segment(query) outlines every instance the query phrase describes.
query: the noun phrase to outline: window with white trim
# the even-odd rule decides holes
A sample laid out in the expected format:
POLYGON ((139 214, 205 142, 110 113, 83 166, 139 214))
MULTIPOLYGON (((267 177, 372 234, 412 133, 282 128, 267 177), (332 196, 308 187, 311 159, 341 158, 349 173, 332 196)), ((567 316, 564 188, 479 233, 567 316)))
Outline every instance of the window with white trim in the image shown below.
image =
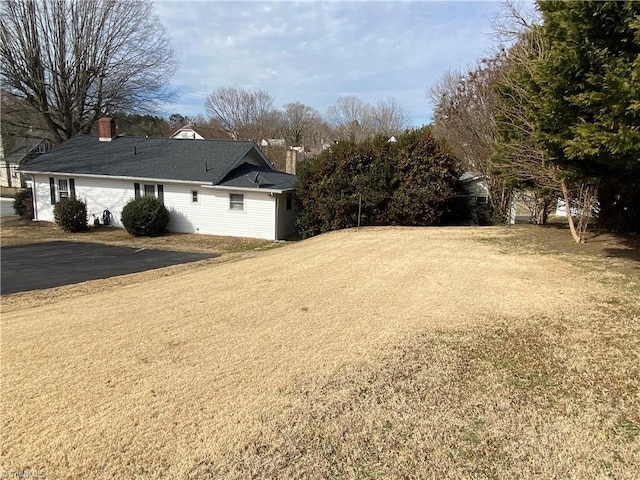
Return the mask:
POLYGON ((69 191, 68 180, 66 179, 58 179, 58 188, 59 196, 60 200, 67 198, 69 198, 69 191))
POLYGON ((192 190, 192 203, 198 203, 199 198, 198 197, 198 191, 196 190, 192 190))
POLYGON ((156 196, 164 205, 164 191, 163 184, 156 184, 158 185, 150 184, 146 184, 142 185, 142 190, 140 183, 135 182, 134 184, 134 198, 137 199, 143 196, 156 196), (157 196, 156 193, 156 186, 157 188, 157 196))
POLYGON ((50 196, 51 204, 54 205, 61 200, 70 198, 74 199, 76 198, 75 185, 75 179, 71 178, 58 178, 57 180, 53 177, 49 177, 50 196))
POLYGON ((230 210, 243 211, 244 209, 244 195, 242 194, 230 194, 230 204, 229 206, 230 210))

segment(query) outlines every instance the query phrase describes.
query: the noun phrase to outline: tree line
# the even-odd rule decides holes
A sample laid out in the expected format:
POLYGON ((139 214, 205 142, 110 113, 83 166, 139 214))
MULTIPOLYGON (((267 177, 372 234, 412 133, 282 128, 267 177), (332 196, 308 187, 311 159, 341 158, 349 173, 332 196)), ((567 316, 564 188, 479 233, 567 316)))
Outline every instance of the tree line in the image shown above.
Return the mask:
POLYGON ((315 109, 298 101, 285 104, 282 109, 275 108, 273 95, 263 89, 249 90, 234 85, 214 89, 203 102, 208 118, 201 115, 191 119, 178 113, 162 118, 155 115, 157 108, 175 95, 167 86, 177 67, 177 61, 164 28, 153 12, 152 2, 145 0, 117 2, 109 0, 43 0, 37 1, 3 0, 0 4, 0 51, 2 90, 2 134, 5 139, 37 132, 58 143, 75 135, 93 132, 99 116, 111 116, 122 120, 126 134, 162 135, 189 122, 209 127, 227 138, 258 141, 271 138, 284 138, 289 145, 320 147, 322 143, 340 139, 360 140, 376 133, 391 135, 407 127, 408 113, 394 98, 382 99, 371 105, 354 96, 340 97, 324 116, 315 109))
POLYGON ((366 102, 355 96, 338 97, 336 104, 328 108, 326 118, 317 110, 298 101, 285 104, 282 110, 275 108, 274 99, 270 93, 262 89, 251 90, 235 86, 215 88, 207 97, 205 107, 211 122, 226 132, 231 138, 257 141, 270 138, 284 138, 289 145, 299 146, 312 145, 318 147, 323 141, 340 140, 358 141, 377 134, 392 136, 401 132, 407 127, 409 118, 408 112, 393 98, 379 100, 374 104, 366 102))
POLYGON ((535 12, 526 15, 510 2, 506 3, 503 17, 496 23, 497 33, 508 44, 492 57, 481 59, 475 67, 467 71, 448 73, 430 92, 435 104, 434 117, 434 134, 445 141, 467 167, 479 172, 487 179, 492 209, 498 221, 506 221, 513 197, 517 194, 529 203, 539 223, 544 223, 548 212, 558 197, 564 199, 573 238, 583 243, 588 226, 595 218, 603 226, 619 230, 640 231, 640 62, 640 4, 635 2, 577 2, 537 1, 535 12))

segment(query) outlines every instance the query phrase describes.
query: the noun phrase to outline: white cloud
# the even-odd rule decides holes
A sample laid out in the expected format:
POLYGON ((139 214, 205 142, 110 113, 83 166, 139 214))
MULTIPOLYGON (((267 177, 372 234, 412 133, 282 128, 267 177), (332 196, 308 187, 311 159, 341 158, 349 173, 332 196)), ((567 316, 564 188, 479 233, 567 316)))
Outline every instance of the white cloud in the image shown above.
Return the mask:
POLYGON ((168 111, 180 108, 180 113, 192 115, 203 113, 206 95, 217 87, 235 85, 251 88, 264 88, 274 96, 277 107, 292 101, 300 101, 324 112, 340 95, 355 94, 367 101, 393 96, 410 111, 416 123, 429 120, 430 107, 425 97, 426 90, 448 70, 465 68, 487 53, 491 46, 489 20, 501 8, 499 3, 487 2, 219 2, 163 1, 156 4, 156 11, 172 38, 174 48, 180 60, 180 69, 171 83, 182 94, 175 104, 166 106, 168 111))

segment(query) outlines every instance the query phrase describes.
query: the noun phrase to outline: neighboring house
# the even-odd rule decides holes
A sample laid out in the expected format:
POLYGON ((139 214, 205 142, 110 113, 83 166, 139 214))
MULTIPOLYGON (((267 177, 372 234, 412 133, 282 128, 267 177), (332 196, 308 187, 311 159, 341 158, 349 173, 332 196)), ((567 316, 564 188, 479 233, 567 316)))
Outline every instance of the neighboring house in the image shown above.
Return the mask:
POLYGON ((21 171, 32 176, 34 188, 34 220, 53 221, 53 207, 61 198, 76 197, 86 202, 90 221, 95 217, 101 220, 104 210, 111 212, 112 225, 122 227, 120 216, 124 205, 133 198, 143 195, 153 195, 162 200, 171 213, 169 231, 280 240, 295 234, 293 189, 298 177, 276 170, 256 145, 250 141, 208 140, 185 142, 177 139, 159 138, 120 137, 115 135, 115 123, 111 119, 105 118, 99 120, 99 137, 84 135, 74 137, 28 163, 21 171))
MULTIPOLYGON (((565 202, 563 198, 558 198, 556 204, 555 216, 567 218, 567 211, 565 202)), ((597 217, 600 212, 600 203, 596 200, 591 210, 590 217, 597 217)), ((576 217, 580 214, 581 210, 577 205, 572 205, 570 210, 572 216, 576 217)))
POLYGON ((459 180, 468 195, 469 201, 472 205, 480 204, 485 206, 488 202, 488 189, 482 175, 478 173, 469 171, 462 174, 459 180))
POLYGON ((172 134, 169 138, 182 139, 194 139, 203 140, 224 139, 228 139, 229 137, 224 131, 210 127, 204 127, 192 125, 187 125, 182 127, 172 134))
MULTIPOLYGON (((261 151, 275 168, 286 172, 295 175, 296 160, 300 161, 296 155, 293 161, 289 160, 290 155, 283 139, 270 139, 261 141, 261 151)), ((170 138, 199 140, 208 139, 227 139, 230 137, 224 132, 215 128, 207 127, 200 127, 192 125, 188 125, 179 129, 172 134, 170 138)))
POLYGON ((283 147, 287 145, 286 144, 284 137, 279 139, 262 139, 260 143, 261 148, 262 147, 269 146, 279 146, 283 147))
POLYGON ((465 192, 469 211, 470 217, 463 222, 473 225, 486 225, 490 224, 490 210, 488 200, 489 191, 485 179, 480 173, 469 171, 462 174, 458 179, 465 192))
POLYGON ((51 148, 51 144, 48 140, 40 138, 16 137, 16 142, 13 148, 7 153, 2 155, 0 162, 0 185, 7 187, 25 187, 26 183, 17 170, 30 160, 47 151, 51 148))

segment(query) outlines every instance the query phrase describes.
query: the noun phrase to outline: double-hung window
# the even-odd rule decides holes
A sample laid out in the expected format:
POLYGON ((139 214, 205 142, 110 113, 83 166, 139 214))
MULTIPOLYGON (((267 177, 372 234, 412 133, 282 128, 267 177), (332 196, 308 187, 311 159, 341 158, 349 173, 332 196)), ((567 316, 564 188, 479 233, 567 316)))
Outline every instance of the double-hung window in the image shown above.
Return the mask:
POLYGON ((58 186, 59 196, 60 200, 67 198, 69 198, 69 187, 68 183, 69 183, 67 179, 58 179, 58 186))
POLYGON ((72 178, 60 178, 56 180, 54 177, 50 177, 49 180, 50 194, 51 204, 54 205, 60 200, 71 198, 74 199, 76 198, 75 186, 75 180, 72 178))
POLYGON ((143 196, 157 196, 158 200, 164 203, 164 189, 162 184, 144 184, 142 191, 140 183, 135 182, 134 185, 134 198, 137 199, 143 196), (155 194, 157 189, 157 195, 155 194))
POLYGON ((230 210, 241 211, 245 210, 244 209, 244 195, 242 194, 230 194, 230 202, 229 206, 230 210))

